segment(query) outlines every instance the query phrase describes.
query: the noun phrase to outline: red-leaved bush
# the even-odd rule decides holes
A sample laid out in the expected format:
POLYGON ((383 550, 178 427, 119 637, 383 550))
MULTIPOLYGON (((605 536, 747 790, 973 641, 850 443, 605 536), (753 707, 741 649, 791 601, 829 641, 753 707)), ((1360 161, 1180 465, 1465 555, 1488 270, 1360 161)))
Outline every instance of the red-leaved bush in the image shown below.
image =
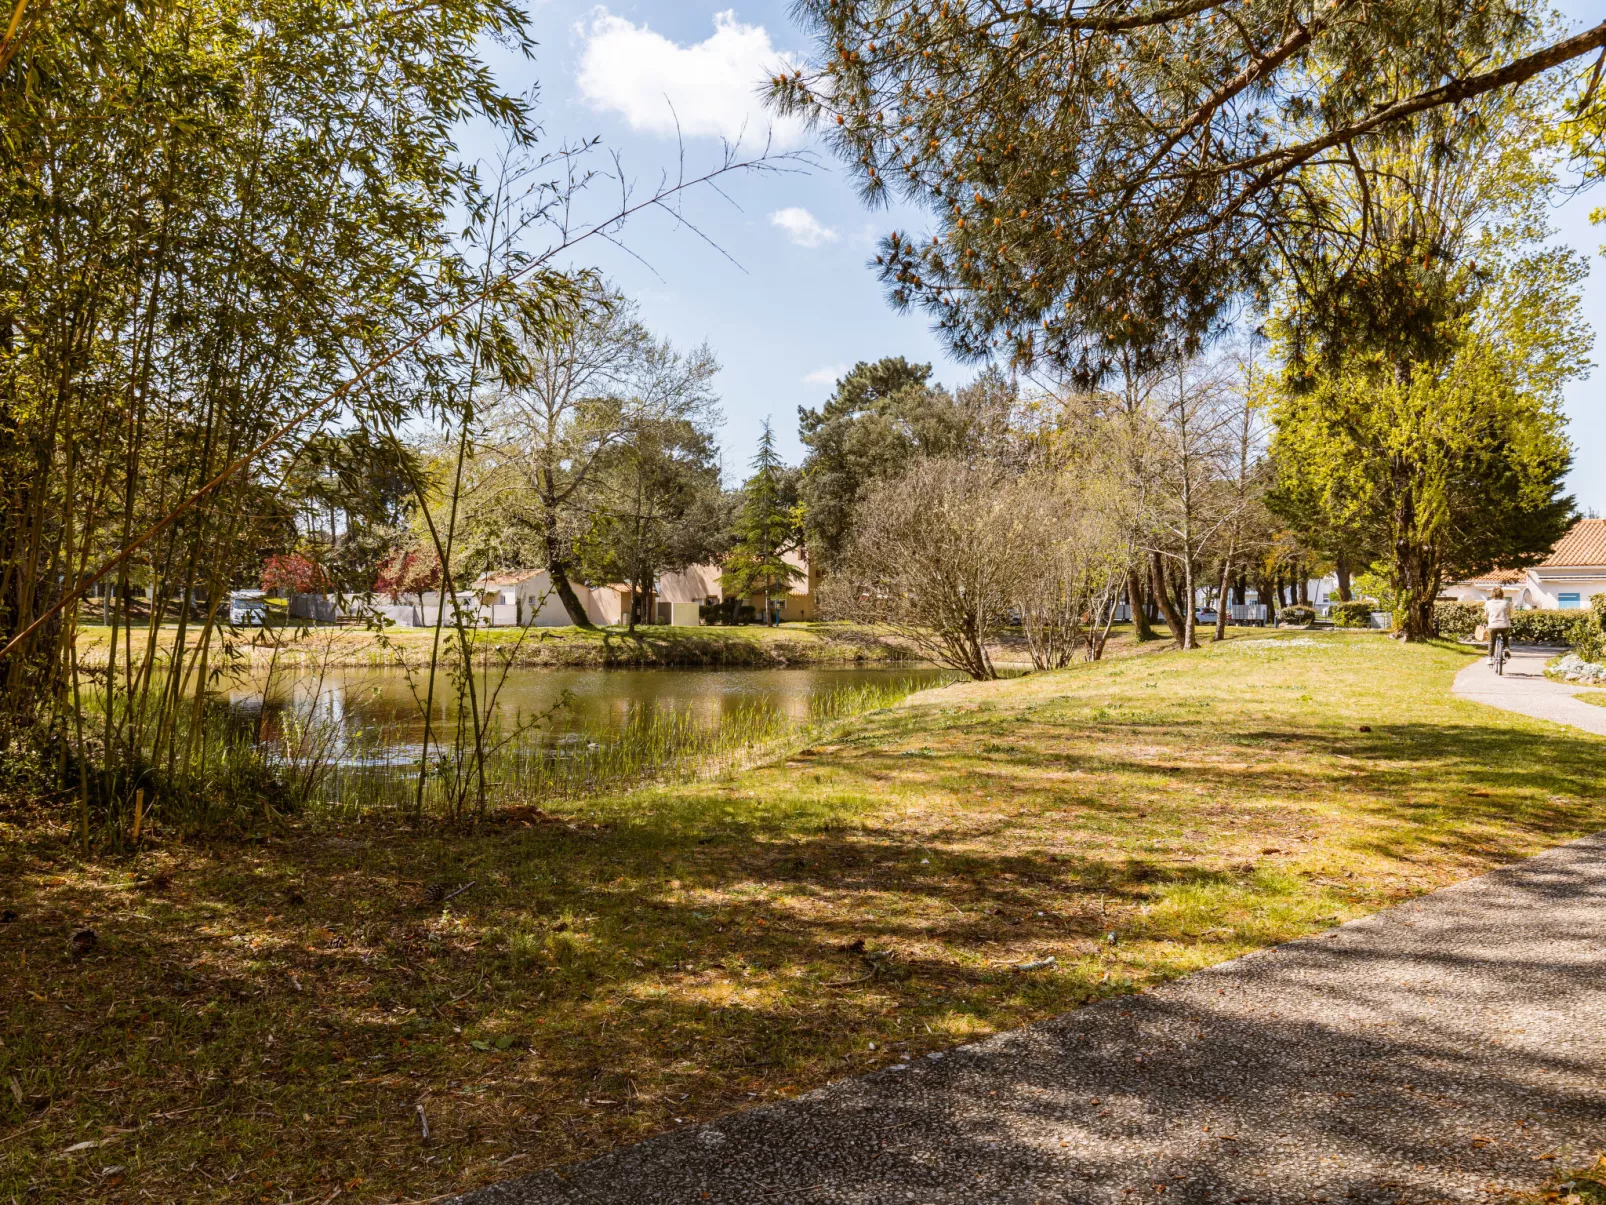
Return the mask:
POLYGON ((441 579, 440 559, 434 549, 410 548, 394 550, 379 567, 374 587, 376 592, 390 595, 393 600, 400 595, 437 589, 441 579))
POLYGON ((328 590, 328 580, 321 566, 302 554, 276 554, 268 557, 264 564, 261 580, 261 588, 265 591, 282 591, 288 593, 322 593, 328 590))

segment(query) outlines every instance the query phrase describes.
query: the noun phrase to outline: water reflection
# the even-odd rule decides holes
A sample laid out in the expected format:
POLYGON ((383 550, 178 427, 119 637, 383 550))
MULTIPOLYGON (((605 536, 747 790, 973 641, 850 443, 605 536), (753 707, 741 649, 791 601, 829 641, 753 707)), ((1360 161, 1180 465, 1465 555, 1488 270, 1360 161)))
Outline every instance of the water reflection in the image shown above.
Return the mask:
MULTIPOLYGON (((497 728, 507 734, 539 721, 543 740, 559 745, 579 732, 614 732, 669 713, 715 728, 724 717, 759 708, 801 723, 809 718, 812 701, 850 687, 900 683, 914 690, 953 681, 953 672, 926 667, 903 667, 894 669, 826 668, 789 669, 577 670, 515 669, 499 682, 497 673, 475 678, 482 706, 494 695, 492 710, 497 728)), ((334 669, 325 676, 278 674, 270 684, 262 677, 240 681, 225 692, 238 725, 254 727, 265 742, 280 743, 289 727, 314 726, 342 733, 349 757, 365 746, 386 760, 416 749, 422 741, 425 680, 394 669, 334 669)), ((432 728, 438 736, 455 729, 458 711, 455 687, 443 676, 437 679, 432 728)))

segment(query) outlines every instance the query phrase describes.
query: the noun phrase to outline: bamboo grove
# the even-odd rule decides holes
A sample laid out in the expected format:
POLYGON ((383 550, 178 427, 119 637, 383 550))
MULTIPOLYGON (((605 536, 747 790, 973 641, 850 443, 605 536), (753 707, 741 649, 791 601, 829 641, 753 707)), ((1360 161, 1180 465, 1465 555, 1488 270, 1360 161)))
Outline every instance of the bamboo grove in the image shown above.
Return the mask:
POLYGON ((0 506, 0 633, 9 641, 231 463, 298 416, 311 415, 293 437, 197 500, 96 587, 95 605, 114 627, 111 663, 90 674, 76 663, 77 608, 68 607, 14 648, 1 668, 0 735, 14 761, 28 753, 89 808, 126 807, 135 784, 154 774, 180 784, 205 765, 203 701, 230 653, 218 629, 215 601, 294 515, 278 489, 308 439, 337 420, 390 434, 410 418, 466 406, 481 326, 438 324, 484 282, 454 224, 485 229, 497 205, 451 142, 454 124, 479 120, 521 145, 535 136, 527 105, 499 91, 476 53, 488 38, 528 51, 521 13, 498 0, 472 0, 390 11, 349 3, 168 2, 58 6, 32 27, 0 82, 4 169, 0 182, 0 506), (170 659, 158 665, 154 631, 163 620, 177 623, 170 659))

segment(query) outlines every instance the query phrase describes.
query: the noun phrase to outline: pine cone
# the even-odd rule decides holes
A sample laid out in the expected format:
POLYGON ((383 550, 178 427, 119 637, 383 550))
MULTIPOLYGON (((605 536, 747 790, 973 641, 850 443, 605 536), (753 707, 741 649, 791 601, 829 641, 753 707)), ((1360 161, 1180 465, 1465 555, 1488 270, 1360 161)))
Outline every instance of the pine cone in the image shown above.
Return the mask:
POLYGON ((69 941, 69 951, 75 957, 82 957, 95 948, 98 942, 98 936, 92 928, 82 928, 74 932, 69 941))

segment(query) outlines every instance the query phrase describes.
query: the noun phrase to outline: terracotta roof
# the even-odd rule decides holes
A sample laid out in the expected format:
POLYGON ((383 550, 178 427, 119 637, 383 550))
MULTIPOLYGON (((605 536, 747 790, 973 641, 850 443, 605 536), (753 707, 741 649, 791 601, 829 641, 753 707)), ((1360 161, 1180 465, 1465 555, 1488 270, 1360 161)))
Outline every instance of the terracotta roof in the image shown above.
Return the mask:
POLYGON ((484 575, 475 581, 473 585, 480 588, 517 585, 545 571, 537 570, 527 570, 488 574, 484 575))
POLYGON ((1467 580, 1467 584, 1498 584, 1502 585, 1524 583, 1527 578, 1527 570, 1494 570, 1467 580))
POLYGON ((1558 542, 1542 565, 1547 566, 1606 566, 1606 519, 1584 519, 1577 522, 1558 542))

